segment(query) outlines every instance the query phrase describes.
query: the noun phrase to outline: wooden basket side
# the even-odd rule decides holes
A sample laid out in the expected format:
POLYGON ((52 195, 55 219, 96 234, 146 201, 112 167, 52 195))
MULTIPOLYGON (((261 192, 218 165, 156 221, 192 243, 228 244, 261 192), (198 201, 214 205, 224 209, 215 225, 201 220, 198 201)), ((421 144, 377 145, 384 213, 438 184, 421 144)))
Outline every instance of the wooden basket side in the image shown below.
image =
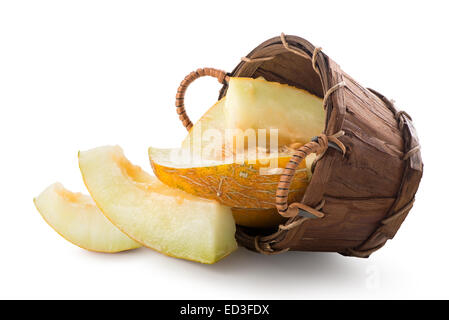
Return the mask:
MULTIPOLYGON (((342 130, 346 131, 341 140, 347 148, 344 159, 337 151, 329 149, 316 166, 314 174, 302 202, 312 208, 325 201, 322 210, 326 215, 323 219, 309 220, 299 224, 297 228, 287 229, 283 228, 263 236, 250 235, 247 229, 238 227, 237 240, 244 246, 253 250, 276 253, 290 250, 333 251, 360 257, 367 257, 394 236, 411 207, 422 173, 422 163, 418 148, 419 144, 411 120, 405 113, 397 112, 389 100, 374 91, 367 90, 342 71, 338 65, 322 53, 316 56, 316 66, 320 74, 315 73, 311 60, 316 48, 304 39, 287 35, 288 46, 304 53, 304 58, 287 50, 279 37, 268 40, 252 51, 234 70, 230 75, 235 76, 255 77, 262 76, 269 80, 288 84, 308 90, 321 96, 336 85, 343 83, 341 89, 335 91, 329 98, 325 134, 330 135, 342 130)), ((226 84, 220 92, 220 98, 226 94, 226 84)), ((299 221, 295 218, 291 218, 285 225, 299 221)))
POLYGON ((401 180, 395 200, 387 212, 385 216, 377 225, 373 233, 368 237, 366 241, 355 247, 342 250, 340 253, 344 255, 368 258, 373 253, 384 246, 386 242, 394 237, 413 206, 415 195, 418 189, 423 173, 423 164, 421 156, 419 140, 411 118, 407 113, 401 111, 397 111, 391 101, 381 94, 371 89, 368 89, 374 94, 383 101, 386 107, 392 111, 398 123, 404 142, 404 150, 401 159, 404 163, 401 180))

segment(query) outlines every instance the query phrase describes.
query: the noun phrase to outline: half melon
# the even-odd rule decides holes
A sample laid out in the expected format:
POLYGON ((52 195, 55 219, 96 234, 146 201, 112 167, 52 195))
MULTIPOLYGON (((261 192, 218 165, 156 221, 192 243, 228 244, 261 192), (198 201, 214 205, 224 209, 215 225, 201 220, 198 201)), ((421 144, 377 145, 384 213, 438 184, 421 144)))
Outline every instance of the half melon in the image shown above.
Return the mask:
MULTIPOLYGON (((265 158, 235 162, 219 161, 204 159, 197 163, 180 149, 167 149, 149 148, 149 157, 155 175, 168 186, 182 190, 190 194, 208 199, 216 200, 225 206, 244 208, 274 208, 276 201, 276 191, 282 171, 292 156, 287 154, 269 155, 265 158)), ((300 200, 305 192, 309 179, 305 161, 302 161, 294 174, 289 196, 289 201, 300 200)))
MULTIPOLYGON (((240 78, 231 78, 226 96, 209 109, 192 128, 182 144, 181 150, 149 148, 149 155, 154 172, 161 181, 172 187, 178 188, 192 194, 210 199, 214 199, 226 205, 234 207, 258 209, 263 208, 275 208, 275 194, 282 170, 290 160, 291 152, 288 147, 292 144, 301 145, 322 132, 324 128, 325 116, 321 99, 303 90, 262 79, 240 78), (269 129, 278 129, 278 139, 276 148, 272 143, 269 129), (256 134, 255 144, 251 144, 247 134, 248 129, 256 134), (260 143, 259 130, 265 130, 267 142, 260 143), (269 170, 262 170, 267 168, 267 160, 270 161, 269 170), (275 169, 272 164, 273 159, 277 164, 275 169)), ((306 189, 311 173, 312 155, 300 164, 293 180, 289 200, 300 200, 306 189)))

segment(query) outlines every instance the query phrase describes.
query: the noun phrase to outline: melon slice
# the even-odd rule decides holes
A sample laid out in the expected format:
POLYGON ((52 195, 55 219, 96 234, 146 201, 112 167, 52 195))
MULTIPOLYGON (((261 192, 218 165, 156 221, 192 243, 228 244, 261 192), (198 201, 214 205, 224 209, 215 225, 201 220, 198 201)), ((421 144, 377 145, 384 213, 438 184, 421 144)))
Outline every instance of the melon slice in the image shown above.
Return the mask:
POLYGON ((141 168, 130 163, 125 157, 121 148, 117 146, 106 146, 79 153, 79 163, 85 184, 95 202, 109 220, 122 231, 133 239, 148 247, 170 256, 206 263, 213 263, 228 255, 238 247, 235 238, 235 224, 232 214, 231 209, 214 201, 199 198, 179 190, 170 188, 145 172, 141 168))
POLYGON ((186 149, 190 148, 189 152, 200 152, 196 148, 202 149, 206 148, 210 144, 221 144, 226 141, 214 141, 214 133, 219 133, 223 138, 225 135, 225 129, 226 125, 224 117, 224 113, 225 97, 215 103, 195 124, 190 130, 188 134, 182 143, 182 148, 186 149), (200 142, 198 145, 198 139, 200 142))
POLYGON ((313 137, 322 133, 325 127, 325 113, 322 99, 304 90, 275 82, 270 82, 263 79, 239 78, 232 77, 229 82, 224 108, 224 117, 227 129, 239 129, 243 131, 250 129, 278 129, 278 147, 287 146, 293 143, 308 143, 313 137))
POLYGON ((82 248, 92 251, 113 253, 138 248, 142 246, 128 237, 113 225, 101 212, 89 196, 78 193, 73 193, 67 190, 59 183, 55 183, 43 191, 34 201, 38 210, 46 222, 58 233, 67 240, 76 245, 82 248))

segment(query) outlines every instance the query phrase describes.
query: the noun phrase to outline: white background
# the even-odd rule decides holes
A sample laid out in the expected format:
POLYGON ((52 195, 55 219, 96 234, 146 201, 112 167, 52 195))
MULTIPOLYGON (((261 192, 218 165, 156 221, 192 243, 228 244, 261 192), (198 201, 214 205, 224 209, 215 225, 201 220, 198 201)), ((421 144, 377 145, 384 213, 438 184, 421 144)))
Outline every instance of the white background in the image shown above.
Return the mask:
MULTIPOLYGON (((0 274, 0 298, 220 298, 224 299, 407 298, 448 298, 448 271, 449 213, 447 208, 448 82, 448 24, 446 1, 317 1, 253 1, 84 1, 0 1, 0 137, 1 141, 0 274), (231 71, 241 58, 261 42, 282 32, 302 36, 318 46, 363 85, 374 88, 397 101, 397 106, 412 114, 421 140, 425 171, 414 208, 393 241, 367 259, 348 258, 332 253, 307 253, 291 252, 276 256, 263 256, 241 249, 215 265, 208 266, 170 258, 147 249, 112 255, 87 252, 65 241, 46 224, 34 208, 32 199, 51 183, 59 181, 71 190, 86 192, 77 167, 77 151, 108 144, 120 144, 131 161, 150 171, 147 155, 147 146, 177 147, 186 133, 175 113, 174 97, 178 84, 187 73, 199 67, 211 66, 231 71)), ((215 80, 206 79, 194 84, 188 92, 187 110, 195 120, 216 100, 219 87, 215 80)))

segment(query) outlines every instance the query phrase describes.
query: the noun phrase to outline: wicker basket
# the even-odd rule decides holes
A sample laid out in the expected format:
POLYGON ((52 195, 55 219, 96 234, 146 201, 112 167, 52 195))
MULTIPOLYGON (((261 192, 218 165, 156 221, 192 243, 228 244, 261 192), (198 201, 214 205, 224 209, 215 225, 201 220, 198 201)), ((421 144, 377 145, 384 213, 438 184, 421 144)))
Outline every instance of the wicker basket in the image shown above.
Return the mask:
POLYGON ((305 89, 323 98, 327 112, 326 127, 322 135, 297 150, 286 168, 279 184, 276 201, 279 213, 290 218, 275 230, 261 230, 238 227, 236 237, 239 243, 249 249, 266 254, 275 254, 289 250, 338 252, 344 255, 366 257, 383 246, 388 239, 392 239, 412 207, 414 199, 423 171, 418 139, 410 117, 406 112, 396 110, 392 102, 376 91, 364 88, 348 75, 333 61, 318 48, 302 38, 282 35, 264 42, 248 54, 231 73, 209 68, 196 70, 186 77, 179 87, 176 102, 178 114, 185 127, 189 130, 192 125, 184 109, 184 95, 188 84, 202 76, 215 76, 223 85, 219 98, 226 95, 228 77, 263 77, 269 81, 274 81, 305 89), (304 157, 313 151, 320 155, 315 165, 312 178, 301 203, 287 204, 284 199, 290 185, 289 174, 304 157))

